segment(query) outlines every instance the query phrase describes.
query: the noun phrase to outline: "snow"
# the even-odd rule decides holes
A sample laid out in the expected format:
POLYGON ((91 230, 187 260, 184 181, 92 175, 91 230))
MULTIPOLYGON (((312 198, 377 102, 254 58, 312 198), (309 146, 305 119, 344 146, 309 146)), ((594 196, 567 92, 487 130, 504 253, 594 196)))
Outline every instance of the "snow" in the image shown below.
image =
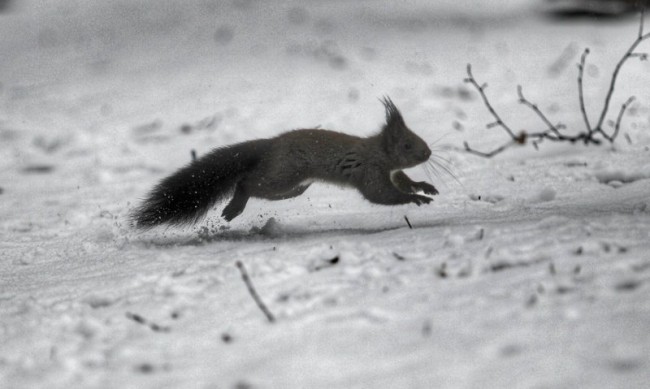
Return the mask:
POLYGON ((77 1, 22 1, 0 16, 0 287, 0 388, 484 388, 646 387, 650 377, 650 104, 643 91, 650 78, 649 63, 631 60, 623 68, 611 106, 616 108, 632 94, 638 97, 622 121, 621 134, 614 145, 594 146, 551 144, 513 148, 490 160, 462 152, 463 140, 484 151, 506 142, 504 131, 484 128, 492 119, 474 91, 462 82, 469 62, 478 81, 490 83, 486 92, 504 120, 517 130, 543 128, 536 115, 517 103, 516 85, 521 84, 527 97, 571 130, 583 129, 577 98, 575 66, 584 47, 592 48, 584 81, 588 114, 597 118, 613 67, 638 32, 638 19, 559 21, 544 17, 540 4, 524 1, 292 2, 241 0, 222 2, 77 1), (128 226, 127 214, 158 180, 215 146, 272 135, 291 128, 317 126, 364 136, 376 131, 384 115, 377 98, 390 94, 412 129, 428 141, 454 175, 429 176, 419 167, 408 171, 414 178, 432 180, 441 193, 429 206, 373 206, 352 190, 315 183, 299 198, 274 202, 252 199, 242 215, 229 224, 219 220, 220 207, 194 228, 135 232, 128 226), (262 300, 278 320, 270 324, 253 301, 236 266, 241 260, 262 300))

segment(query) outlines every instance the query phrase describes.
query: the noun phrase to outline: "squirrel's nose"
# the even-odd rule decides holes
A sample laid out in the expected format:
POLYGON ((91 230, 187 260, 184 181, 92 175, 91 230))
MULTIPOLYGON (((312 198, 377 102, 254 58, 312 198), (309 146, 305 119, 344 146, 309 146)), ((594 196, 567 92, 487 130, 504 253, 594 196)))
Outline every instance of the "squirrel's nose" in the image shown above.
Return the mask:
POLYGON ((432 153, 430 149, 427 148, 423 153, 423 158, 424 160, 428 160, 432 153))

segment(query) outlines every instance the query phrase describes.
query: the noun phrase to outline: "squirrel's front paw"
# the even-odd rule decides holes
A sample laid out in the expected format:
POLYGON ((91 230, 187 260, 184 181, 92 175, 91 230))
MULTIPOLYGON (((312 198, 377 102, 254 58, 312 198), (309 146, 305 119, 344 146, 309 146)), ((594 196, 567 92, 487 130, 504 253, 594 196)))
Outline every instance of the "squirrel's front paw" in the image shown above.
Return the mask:
POLYGON ((432 198, 420 195, 413 195, 411 202, 412 202, 419 206, 422 204, 427 204, 434 200, 432 198))
POLYGON ((426 194, 431 195, 435 195, 439 194, 439 191, 432 185, 426 182, 417 182, 413 187, 417 190, 419 190, 426 194))

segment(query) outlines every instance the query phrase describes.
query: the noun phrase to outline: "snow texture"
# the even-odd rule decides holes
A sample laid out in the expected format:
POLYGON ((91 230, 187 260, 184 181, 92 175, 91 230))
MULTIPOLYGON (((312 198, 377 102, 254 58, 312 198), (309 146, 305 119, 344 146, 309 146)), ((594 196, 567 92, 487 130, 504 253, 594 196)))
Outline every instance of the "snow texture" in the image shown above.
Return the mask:
POLYGON ((559 21, 544 16, 539 2, 520 1, 326 1, 90 1, 16 1, 0 18, 0 260, 0 388, 646 388, 650 379, 650 97, 650 64, 632 59, 623 68, 611 107, 636 94, 615 145, 592 146, 551 144, 513 148, 491 160, 463 153, 462 142, 468 139, 476 149, 489 150, 508 139, 500 128, 484 128, 492 119, 476 93, 463 83, 466 63, 472 63, 475 77, 490 84, 485 93, 514 129, 544 129, 535 114, 517 103, 516 85, 523 84, 527 97, 571 130, 581 130, 575 66, 583 47, 591 47, 584 79, 588 115, 598 116, 613 66, 637 35, 638 19, 559 21), (384 115, 378 97, 390 95, 413 130, 433 145, 434 153, 453 174, 426 175, 422 168, 408 171, 416 180, 431 179, 441 193, 430 206, 373 206, 354 191, 315 183, 302 197, 284 201, 251 200, 243 214, 231 223, 220 221, 220 205, 197 227, 133 232, 126 216, 159 180, 212 148, 301 127, 321 127, 365 136, 378 130, 384 115), (277 320, 270 324, 253 301, 235 264, 242 261, 258 294, 277 320))

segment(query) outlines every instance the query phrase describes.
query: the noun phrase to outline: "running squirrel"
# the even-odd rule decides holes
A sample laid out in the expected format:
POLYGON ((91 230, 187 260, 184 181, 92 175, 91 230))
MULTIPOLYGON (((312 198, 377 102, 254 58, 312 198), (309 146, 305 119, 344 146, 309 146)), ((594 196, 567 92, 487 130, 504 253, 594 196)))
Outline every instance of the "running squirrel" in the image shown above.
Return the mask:
POLYGON ((364 138, 324 129, 300 129, 283 133, 273 138, 253 140, 215 149, 165 178, 156 185, 139 207, 132 212, 131 218, 136 228, 149 229, 163 224, 176 225, 188 225, 200 221, 214 204, 233 195, 221 215, 229 222, 242 213, 250 197, 278 200, 299 196, 316 180, 357 188, 368 201, 376 204, 393 205, 412 203, 419 205, 431 202, 432 198, 415 193, 419 191, 429 195, 436 195, 439 191, 432 185, 425 182, 414 182, 401 170, 426 162, 432 154, 426 142, 410 130, 406 125, 401 114, 390 98, 384 97, 381 101, 385 107, 386 121, 380 132, 370 137, 364 138))

